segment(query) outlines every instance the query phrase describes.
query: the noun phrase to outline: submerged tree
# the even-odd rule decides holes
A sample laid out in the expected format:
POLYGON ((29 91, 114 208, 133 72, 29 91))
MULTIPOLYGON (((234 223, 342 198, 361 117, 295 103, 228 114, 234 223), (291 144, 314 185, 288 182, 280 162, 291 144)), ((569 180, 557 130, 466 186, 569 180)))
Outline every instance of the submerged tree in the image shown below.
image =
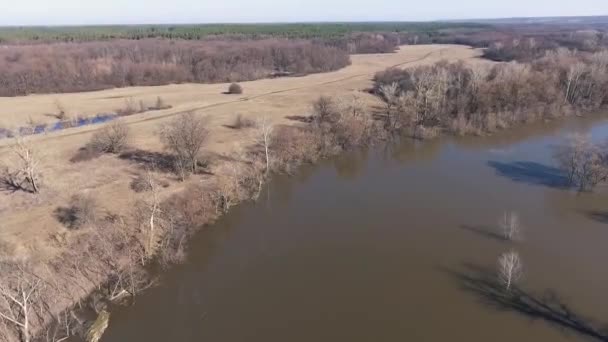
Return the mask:
POLYGON ((520 221, 519 216, 516 212, 505 212, 500 222, 500 227, 504 238, 507 240, 513 241, 521 238, 521 225, 520 221))
POLYGON ((557 161, 559 166, 566 174, 569 185, 577 187, 579 191, 591 191, 599 183, 607 179, 608 175, 607 159, 606 155, 603 151, 604 149, 597 144, 593 144, 588 136, 575 134, 568 137, 565 142, 557 146, 554 156, 557 161))
POLYGON ((503 254, 499 257, 498 262, 498 275, 499 279, 505 287, 506 291, 510 291, 512 286, 522 277, 523 273, 523 269, 521 261, 518 253, 514 251, 510 251, 503 254))

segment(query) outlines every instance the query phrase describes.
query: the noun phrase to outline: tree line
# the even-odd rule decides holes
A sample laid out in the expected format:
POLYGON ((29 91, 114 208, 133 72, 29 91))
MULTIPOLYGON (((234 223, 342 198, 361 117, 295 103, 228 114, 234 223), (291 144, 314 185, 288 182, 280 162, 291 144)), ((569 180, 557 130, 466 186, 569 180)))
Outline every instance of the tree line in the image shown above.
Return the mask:
POLYGON ((608 105, 608 51, 604 50, 596 53, 585 53, 561 48, 553 51, 549 51, 542 57, 528 63, 513 62, 490 65, 480 63, 472 64, 440 62, 434 65, 407 69, 389 69, 376 75, 374 90, 385 102, 383 114, 385 126, 389 131, 413 134, 417 131, 430 129, 444 130, 461 134, 490 132, 517 124, 576 113, 595 111, 608 105))
POLYGON ((300 75, 335 70, 350 64, 349 56, 345 50, 319 43, 299 40, 270 39, 257 41, 227 41, 197 42, 157 40, 96 42, 92 43, 13 46, 9 49, 0 49, 0 96, 14 96, 38 93, 72 92, 141 85, 157 85, 188 82, 204 83, 246 81, 277 75, 300 75))

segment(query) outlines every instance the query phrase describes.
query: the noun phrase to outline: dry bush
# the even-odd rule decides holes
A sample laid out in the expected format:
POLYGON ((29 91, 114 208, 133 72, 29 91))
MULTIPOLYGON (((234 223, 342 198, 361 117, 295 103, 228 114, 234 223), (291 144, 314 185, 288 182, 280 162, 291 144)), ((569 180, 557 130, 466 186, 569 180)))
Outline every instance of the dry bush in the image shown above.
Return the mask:
POLYGON ((130 98, 125 100, 124 106, 115 110, 116 114, 120 116, 127 116, 142 112, 146 110, 144 105, 142 110, 142 102, 140 102, 139 107, 138 109, 138 106, 133 98, 130 98))
POLYGON ((66 119, 67 117, 67 111, 63 103, 56 99, 54 102, 54 105, 57 111, 55 115, 58 120, 62 121, 66 119))
POLYGON ((237 114, 234 119, 233 123, 230 126, 230 128, 237 129, 256 127, 256 122, 253 120, 248 118, 244 118, 242 114, 237 114))
POLYGON ((94 134, 88 146, 93 151, 104 153, 109 153, 118 154, 124 151, 128 144, 129 136, 129 127, 124 122, 116 121, 109 124, 94 134))
POLYGON ((195 232, 203 226, 212 222, 217 216, 216 209, 216 205, 212 196, 213 192, 199 184, 192 184, 185 190, 170 197, 161 203, 159 212, 161 221, 158 236, 158 242, 157 253, 161 265, 166 266, 177 263, 183 262, 186 256, 187 241, 195 232))
POLYGON ((131 189, 138 193, 150 191, 152 190, 152 188, 150 184, 146 175, 142 173, 143 174, 138 174, 132 181, 130 185, 131 189))
POLYGON ((98 201, 92 194, 78 194, 71 197, 68 207, 60 207, 54 212, 58 220, 67 227, 71 229, 81 229, 95 224, 100 219, 100 213, 98 201))
POLYGON ((323 156, 321 137, 308 128, 293 127, 285 126, 281 126, 276 129, 270 148, 274 151, 273 168, 278 171, 290 173, 298 166, 302 163, 313 163, 323 156))
MULTIPOLYGON (((152 187, 150 184, 149 173, 140 173, 131 181, 130 186, 132 190, 138 193, 152 191, 152 187)), ((163 188, 167 188, 170 184, 166 181, 155 179, 157 185, 163 188)), ((151 168, 154 170, 154 167, 151 168)))
POLYGON ((197 173, 200 163, 200 152, 207 139, 209 133, 206 127, 207 123, 205 118, 198 116, 192 112, 188 112, 180 115, 167 124, 163 124, 160 131, 160 136, 165 148, 171 152, 175 158, 175 171, 183 180, 188 173, 197 173))
POLYGON ((227 94, 241 94, 243 93, 243 89, 242 86, 236 83, 233 83, 229 86, 227 94))
POLYGON ((156 110, 160 110, 167 109, 171 108, 172 106, 167 104, 162 97, 158 96, 155 103, 154 107, 150 107, 150 109, 156 110))

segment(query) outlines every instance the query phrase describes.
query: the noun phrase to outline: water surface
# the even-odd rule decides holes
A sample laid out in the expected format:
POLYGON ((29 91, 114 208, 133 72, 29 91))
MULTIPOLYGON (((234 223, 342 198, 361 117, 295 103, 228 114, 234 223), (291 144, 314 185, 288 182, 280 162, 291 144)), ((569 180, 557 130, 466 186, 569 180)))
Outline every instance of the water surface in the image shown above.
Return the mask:
POLYGON ((554 166, 550 150, 566 134, 574 132, 590 133, 597 141, 608 137, 608 121, 596 116, 527 127, 486 137, 446 138, 436 141, 402 145, 355 152, 313 167, 304 167, 295 177, 277 177, 258 203, 243 205, 193 238, 188 263, 175 267, 162 276, 160 285, 137 298, 133 306, 115 309, 103 342, 220 341, 224 342, 397 341, 545 341, 608 340, 600 328, 608 323, 608 273, 605 266, 608 259, 608 198, 601 188, 597 193, 580 195, 565 188, 563 176, 554 166), (519 284, 519 297, 503 297, 490 279, 500 253, 516 249, 524 261, 525 275, 519 284), (505 210, 517 210, 524 226, 524 240, 514 243, 503 241, 496 233, 499 219, 505 210))

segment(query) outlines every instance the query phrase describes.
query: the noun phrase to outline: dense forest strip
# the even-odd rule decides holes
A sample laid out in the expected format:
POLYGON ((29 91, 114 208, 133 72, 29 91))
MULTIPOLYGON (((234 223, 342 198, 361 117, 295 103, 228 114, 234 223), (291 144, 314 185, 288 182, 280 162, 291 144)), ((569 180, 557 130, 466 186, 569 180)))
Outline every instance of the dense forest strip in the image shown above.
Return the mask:
POLYGON ((0 49, 0 96, 16 96, 38 93, 76 92, 142 85, 148 86, 175 83, 217 83, 253 80, 268 77, 274 74, 301 75, 336 70, 350 64, 349 54, 344 50, 310 41, 274 39, 270 40, 223 42, 196 42, 155 40, 99 42, 72 44, 65 43, 50 45, 16 46, 9 49, 0 49))
POLYGON ((488 29, 491 25, 475 23, 416 22, 355 22, 351 23, 298 23, 276 24, 206 24, 184 25, 129 25, 45 27, 0 27, 0 43, 67 42, 79 42, 124 39, 138 40, 152 38, 193 40, 210 39, 229 36, 235 39, 267 38, 271 37, 297 39, 332 38, 341 38, 352 33, 363 32, 398 32, 433 33, 448 29, 488 29))

